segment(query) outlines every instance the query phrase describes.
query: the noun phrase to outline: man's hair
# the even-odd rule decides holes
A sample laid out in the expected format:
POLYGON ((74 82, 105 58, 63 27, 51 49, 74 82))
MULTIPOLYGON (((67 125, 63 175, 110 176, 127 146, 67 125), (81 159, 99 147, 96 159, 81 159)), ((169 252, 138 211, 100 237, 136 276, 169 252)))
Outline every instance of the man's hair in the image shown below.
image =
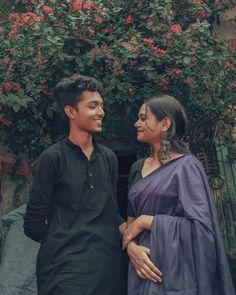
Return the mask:
POLYGON ((64 78, 55 86, 54 91, 54 97, 58 105, 60 110, 63 115, 65 118, 64 107, 67 105, 74 107, 76 106, 76 105, 81 99, 83 91, 87 90, 90 91, 97 91, 102 97, 103 93, 103 88, 101 84, 94 78, 78 74, 75 74, 67 78, 64 78))

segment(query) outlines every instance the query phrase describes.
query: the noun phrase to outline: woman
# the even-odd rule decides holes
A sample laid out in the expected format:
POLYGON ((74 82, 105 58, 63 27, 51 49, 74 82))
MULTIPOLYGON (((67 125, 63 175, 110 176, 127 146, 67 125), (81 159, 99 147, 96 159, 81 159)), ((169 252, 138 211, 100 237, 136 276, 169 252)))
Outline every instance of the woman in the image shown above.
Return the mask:
POLYGON ((189 153, 187 146, 182 140, 186 127, 186 116, 179 102, 171 96, 164 95, 149 99, 141 106, 135 126, 137 130, 137 140, 151 144, 153 152, 151 157, 139 160, 133 164, 130 174, 131 188, 129 192, 129 203, 127 227, 123 242, 123 248, 127 247, 130 260, 128 283, 128 295, 233 295, 234 291, 221 236, 219 229, 214 203, 203 167, 197 159, 189 153))

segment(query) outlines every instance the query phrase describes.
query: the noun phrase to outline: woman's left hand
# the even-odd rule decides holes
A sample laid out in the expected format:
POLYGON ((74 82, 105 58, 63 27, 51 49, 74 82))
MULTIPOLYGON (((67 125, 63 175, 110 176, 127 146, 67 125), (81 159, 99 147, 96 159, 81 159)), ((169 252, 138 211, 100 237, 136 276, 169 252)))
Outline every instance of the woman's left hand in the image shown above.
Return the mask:
POLYGON ((152 224, 153 218, 153 216, 145 215, 141 215, 133 221, 133 222, 129 224, 124 234, 122 246, 122 249, 125 249, 130 241, 131 241, 141 232, 146 229, 146 230, 150 230, 152 224))

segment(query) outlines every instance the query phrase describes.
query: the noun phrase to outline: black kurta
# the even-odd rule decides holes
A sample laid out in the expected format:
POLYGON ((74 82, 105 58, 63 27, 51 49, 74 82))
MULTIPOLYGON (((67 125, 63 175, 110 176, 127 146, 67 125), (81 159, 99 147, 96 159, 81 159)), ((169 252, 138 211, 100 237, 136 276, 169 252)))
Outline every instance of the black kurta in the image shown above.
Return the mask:
POLYGON ((37 261, 37 276, 39 295, 124 295, 124 278, 118 226, 120 222, 117 212, 115 189, 117 174, 117 160, 115 155, 110 149, 94 143, 95 147, 89 161, 80 148, 67 139, 53 145, 43 153, 34 167, 33 182, 25 216, 24 230, 25 234, 34 240, 42 242, 37 261))

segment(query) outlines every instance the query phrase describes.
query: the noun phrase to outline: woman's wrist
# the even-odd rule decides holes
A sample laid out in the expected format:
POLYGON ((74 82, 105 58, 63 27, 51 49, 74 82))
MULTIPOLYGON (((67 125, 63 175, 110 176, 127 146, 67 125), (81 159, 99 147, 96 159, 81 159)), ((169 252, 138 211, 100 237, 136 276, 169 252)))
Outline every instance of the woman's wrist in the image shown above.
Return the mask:
POLYGON ((146 230, 150 230, 151 228, 154 216, 146 215, 142 215, 139 217, 139 221, 138 221, 140 225, 140 227, 146 230))

